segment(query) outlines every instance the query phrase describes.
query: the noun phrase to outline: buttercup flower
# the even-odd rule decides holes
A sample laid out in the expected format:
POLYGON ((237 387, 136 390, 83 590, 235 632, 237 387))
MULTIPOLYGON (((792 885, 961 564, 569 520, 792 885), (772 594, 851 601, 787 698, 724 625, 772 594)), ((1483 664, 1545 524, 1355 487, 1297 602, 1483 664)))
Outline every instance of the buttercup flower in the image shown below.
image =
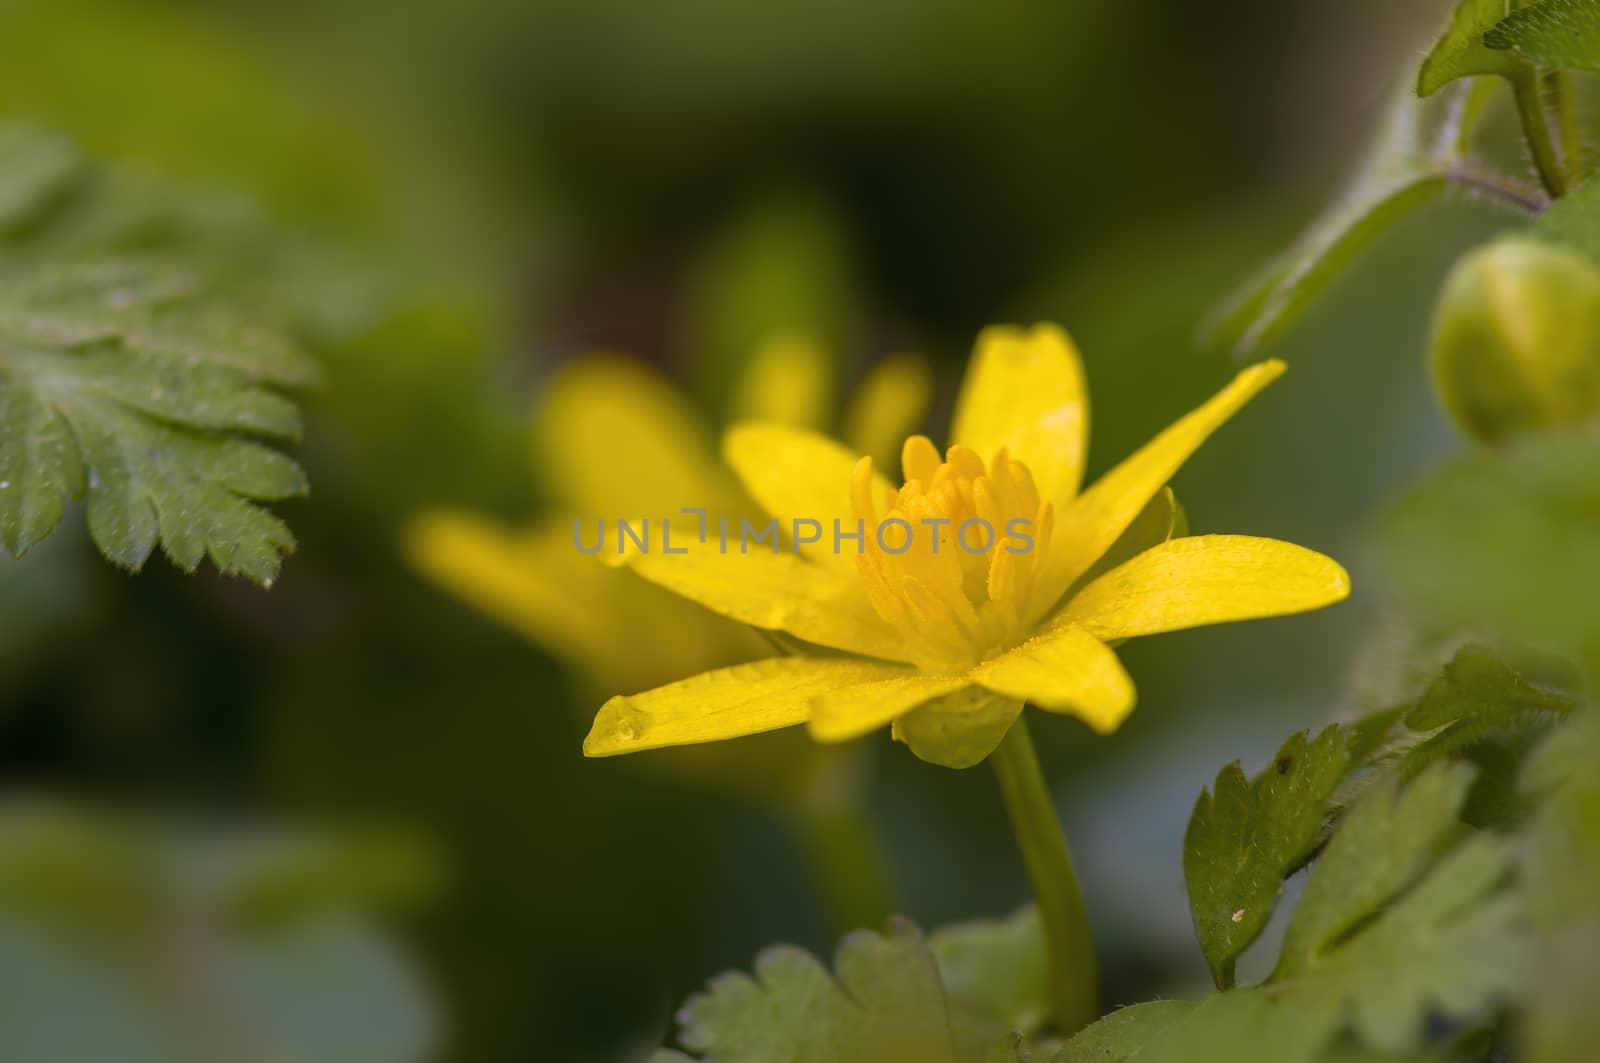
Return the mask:
POLYGON ((897 490, 875 469, 875 463, 814 432, 771 423, 739 423, 724 436, 724 456, 751 496, 785 529, 826 529, 822 535, 793 534, 793 552, 721 544, 717 535, 674 545, 674 553, 631 551, 625 562, 634 572, 728 617, 801 640, 803 653, 724 668, 603 704, 583 748, 591 757, 710 741, 803 724, 824 743, 850 740, 887 724, 924 759, 961 768, 984 760, 1006 734, 1024 704, 1077 716, 1101 734, 1115 731, 1135 705, 1135 688, 1110 644, 1161 632, 1314 610, 1347 597, 1349 578, 1337 562, 1294 544, 1240 535, 1166 536, 1178 526, 1166 483, 1208 436, 1285 369, 1275 360, 1256 365, 1080 494, 1089 419, 1081 359, 1063 330, 1043 324, 1029 331, 997 326, 982 333, 958 399, 949 447, 942 456, 926 436, 906 440, 900 459, 906 482, 897 490), (1165 532, 1114 567, 1096 566, 1134 526, 1166 512, 1165 532), (859 540, 834 533, 866 528, 859 540))
MULTIPOLYGON (((714 435, 687 399, 651 368, 620 355, 595 353, 578 358, 555 374, 532 415, 533 462, 553 501, 553 513, 517 527, 483 512, 441 509, 418 514, 405 528, 404 547, 413 565, 429 580, 568 664, 586 685, 654 686, 700 671, 771 655, 773 647, 756 632, 572 548, 572 520, 663 512, 693 498, 715 515, 754 516, 758 511, 717 456, 714 435)), ((833 405, 830 365, 816 345, 802 337, 780 333, 760 347, 733 391, 734 415, 815 430, 830 421, 833 405)), ((840 419, 854 443, 879 454, 922 419, 930 386, 922 361, 903 355, 883 362, 867 379, 840 419)), ((807 788, 824 762, 798 757, 784 743, 785 756, 695 756, 693 767, 753 791, 786 793, 807 788)))
MULTIPOLYGON (((755 508, 716 456, 715 437, 689 402, 654 370, 627 357, 596 353, 577 358, 551 379, 532 417, 533 462, 554 503, 551 515, 515 527, 489 514, 443 509, 424 512, 408 523, 404 537, 405 552, 418 570, 439 586, 560 658, 592 680, 650 685, 771 652, 768 644, 751 631, 572 548, 572 518, 613 518, 675 510, 686 498, 731 517, 754 516, 755 508)), ((801 337, 778 334, 756 352, 733 394, 734 414, 815 430, 827 422, 832 408, 829 364, 815 345, 801 337)), ((886 434, 906 431, 920 419, 927 400, 926 370, 919 360, 894 358, 873 374, 843 419, 856 445, 882 450, 886 434)))

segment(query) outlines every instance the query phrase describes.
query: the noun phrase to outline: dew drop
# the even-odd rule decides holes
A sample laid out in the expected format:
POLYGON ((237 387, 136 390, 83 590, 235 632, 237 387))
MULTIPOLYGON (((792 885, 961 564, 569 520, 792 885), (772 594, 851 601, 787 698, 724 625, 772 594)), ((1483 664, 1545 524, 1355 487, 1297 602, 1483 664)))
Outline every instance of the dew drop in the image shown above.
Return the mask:
POLYGON ((0 482, 0 490, 8 489, 10 486, 10 480, 4 480, 0 482))
POLYGON ((1232 914, 1231 921, 1236 924, 1242 923, 1246 910, 1244 909, 1239 909, 1232 914))

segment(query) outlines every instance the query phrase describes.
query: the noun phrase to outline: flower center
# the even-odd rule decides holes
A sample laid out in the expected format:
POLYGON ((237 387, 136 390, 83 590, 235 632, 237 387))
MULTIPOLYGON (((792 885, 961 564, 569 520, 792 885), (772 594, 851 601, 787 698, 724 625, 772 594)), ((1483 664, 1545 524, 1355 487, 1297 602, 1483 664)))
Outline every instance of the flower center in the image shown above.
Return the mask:
POLYGON ((902 635, 914 662, 925 670, 937 672, 964 669, 1012 643, 1018 635, 1048 549, 1053 519, 1051 504, 1041 501, 1029 469, 1002 448, 987 466, 977 453, 960 445, 950 447, 943 460, 929 438, 915 435, 906 441, 901 455, 906 484, 886 498, 881 512, 873 497, 871 458, 863 458, 854 469, 851 492, 853 509, 867 529, 858 563, 873 609, 902 635))

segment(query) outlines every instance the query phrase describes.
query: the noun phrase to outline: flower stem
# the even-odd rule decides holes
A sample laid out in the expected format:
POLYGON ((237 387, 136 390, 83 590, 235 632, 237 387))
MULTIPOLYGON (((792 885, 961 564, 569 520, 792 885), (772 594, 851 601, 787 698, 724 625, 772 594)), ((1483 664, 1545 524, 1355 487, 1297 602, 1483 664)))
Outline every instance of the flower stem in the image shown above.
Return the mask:
POLYGON ((1060 1036, 1070 1035, 1101 1016, 1098 969, 1086 908, 1067 845, 1025 719, 1019 716, 992 758, 1014 833, 1032 883, 1046 941, 1055 1018, 1060 1036))
POLYGON ((855 750, 830 751, 808 791, 790 806, 793 822, 805 848, 809 871, 830 925, 840 936, 858 928, 880 928, 895 909, 894 893, 877 834, 868 819, 863 800, 863 765, 855 750))
POLYGON ((1583 168, 1581 136, 1573 83, 1570 73, 1565 70, 1554 70, 1548 76, 1548 87, 1552 106, 1556 114, 1559 142, 1569 186, 1575 185, 1581 181, 1583 168))
POLYGON ((1542 183, 1552 198, 1559 198, 1567 193, 1566 169, 1553 136, 1538 73, 1532 70, 1509 77, 1523 133, 1542 183))

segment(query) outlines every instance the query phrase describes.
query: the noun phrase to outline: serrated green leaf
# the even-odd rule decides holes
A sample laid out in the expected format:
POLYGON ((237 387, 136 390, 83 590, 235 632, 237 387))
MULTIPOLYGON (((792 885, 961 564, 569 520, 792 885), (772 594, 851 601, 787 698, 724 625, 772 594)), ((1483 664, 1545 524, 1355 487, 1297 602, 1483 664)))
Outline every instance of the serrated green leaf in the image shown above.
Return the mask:
POLYGON ((1511 50, 1524 59, 1538 65, 1563 69, 1600 71, 1600 3, 1595 0, 1542 0, 1510 14, 1487 31, 1483 36, 1484 45, 1493 50, 1511 50))
POLYGON ((1343 194, 1303 234, 1292 247, 1245 284, 1214 313, 1201 332, 1207 345, 1232 349, 1240 357, 1248 356, 1287 330, 1325 292, 1343 270, 1398 221, 1445 193, 1453 178, 1466 173, 1462 150, 1484 113, 1484 96, 1472 86, 1465 86, 1453 99, 1434 105, 1418 99, 1408 87, 1394 93, 1379 130, 1343 194))
POLYGON ((1396 728, 1413 706, 1403 704, 1364 716, 1345 727, 1350 761, 1352 765, 1363 764, 1381 752, 1389 742, 1396 728))
POLYGON ((985 1022, 1026 1035, 1034 1034, 1050 1015, 1048 958, 1036 908, 1030 904, 1006 919, 974 921, 943 927, 929 936, 929 946, 935 956, 952 1009, 966 1011, 975 1023, 985 1022))
POLYGON ((1051 1063, 1123 1063, 1132 1058, 1146 1045, 1190 1015, 1199 1005, 1190 1001, 1170 1000, 1151 1002, 1118 1009, 1070 1038, 1051 1063))
POLYGON ((245 436, 292 438, 300 431, 297 409, 269 387, 305 385, 316 377, 312 363, 278 337, 236 322, 209 308, 189 308, 199 283, 186 272, 158 263, 123 260, 0 272, 0 409, 6 414, 0 434, 0 538, 13 556, 21 556, 59 523, 65 502, 87 494, 90 534, 105 556, 130 570, 141 567, 158 541, 177 566, 191 572, 208 555, 219 570, 268 583, 295 542, 283 523, 256 504, 305 494, 305 477, 290 460, 245 436))
POLYGON ((1468 719, 1483 722, 1506 722, 1523 713, 1564 713, 1576 708, 1577 702, 1566 695, 1534 686, 1505 664, 1494 652, 1479 644, 1470 644, 1461 648, 1404 719, 1407 726, 1417 731, 1428 731, 1468 719))
MULTIPOLYGON (((1102 1058, 1130 1063, 1311 1063, 1337 1027, 1337 1016, 1325 1008, 1303 1009, 1260 989, 1237 989, 1215 994, 1196 1005, 1161 1004, 1166 1011, 1157 1014, 1155 1028, 1135 1030, 1140 1042, 1126 1056, 1110 1052, 1102 1058)), ((1058 1058, 1055 1063, 1085 1063, 1101 1058, 1089 1053, 1058 1058)), ((1096 1029, 1092 1025, 1080 1038, 1096 1029)))
POLYGON ((897 916, 883 935, 860 930, 840 942, 835 961, 837 980, 808 952, 784 945, 770 949, 757 958, 754 977, 736 971, 713 979, 705 993, 689 1000, 680 1013, 680 1041, 685 1048, 711 1059, 758 1063, 962 1063, 946 1006, 938 968, 918 928, 897 916))
POLYGON ((1339 727, 1328 727, 1312 740, 1303 732, 1288 739, 1269 766, 1249 781, 1236 761, 1221 771, 1212 790, 1201 791, 1185 834, 1183 865, 1195 931, 1219 988, 1233 985, 1235 961, 1265 928, 1274 910, 1283 879, 1302 863, 1318 839, 1328 800, 1348 769, 1346 738, 1339 727))
POLYGON ((1528 68, 1526 61, 1517 56, 1490 48, 1485 40, 1486 34, 1523 3, 1518 0, 1461 0, 1445 33, 1430 52, 1419 72, 1416 90, 1419 96, 1430 96, 1451 82, 1464 77, 1487 75, 1510 76, 1528 68))
POLYGON ((1529 1063, 1562 1063, 1587 1057, 1600 1040, 1600 1009, 1595 1008, 1594 987, 1600 983, 1600 863, 1600 771, 1600 717, 1591 708, 1555 734, 1528 763, 1524 781, 1527 791, 1548 796, 1533 825, 1525 870, 1527 899, 1534 940, 1531 981, 1522 1047, 1529 1063))
POLYGON ((1322 953, 1416 880, 1435 859, 1442 845, 1461 827, 1457 815, 1472 782, 1474 773, 1469 765, 1454 763, 1435 766, 1401 792, 1397 780, 1389 779, 1375 788, 1346 816, 1313 871, 1288 928, 1275 979, 1289 978, 1312 967, 1322 953))
POLYGON ((1514 996, 1527 976, 1522 897, 1503 887, 1512 869, 1512 847, 1503 839, 1480 833, 1444 857, 1425 879, 1355 936, 1317 957, 1284 989, 1286 999, 1348 1015, 1351 1026, 1366 1044, 1381 1051, 1406 1052, 1423 1047, 1428 1019, 1436 1013, 1461 1021, 1485 1017, 1493 1005, 1514 996))

